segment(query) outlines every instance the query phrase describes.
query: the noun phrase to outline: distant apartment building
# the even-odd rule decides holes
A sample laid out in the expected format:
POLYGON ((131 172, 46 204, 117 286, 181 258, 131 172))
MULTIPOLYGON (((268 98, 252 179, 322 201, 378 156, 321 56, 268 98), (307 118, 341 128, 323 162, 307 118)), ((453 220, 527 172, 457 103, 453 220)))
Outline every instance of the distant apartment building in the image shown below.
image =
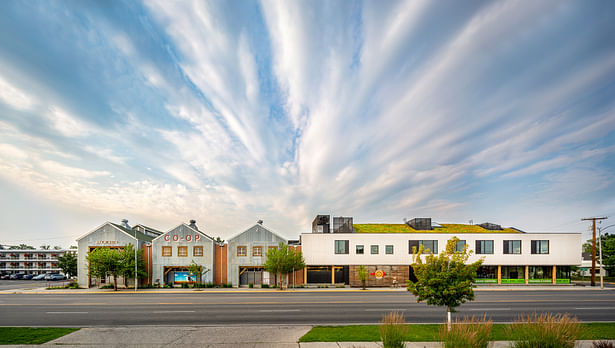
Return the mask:
POLYGON ((61 270, 58 266, 58 258, 69 252, 76 252, 76 250, 46 250, 42 249, 30 250, 4 249, 0 251, 0 274, 15 274, 19 273, 26 274, 61 273, 61 270))

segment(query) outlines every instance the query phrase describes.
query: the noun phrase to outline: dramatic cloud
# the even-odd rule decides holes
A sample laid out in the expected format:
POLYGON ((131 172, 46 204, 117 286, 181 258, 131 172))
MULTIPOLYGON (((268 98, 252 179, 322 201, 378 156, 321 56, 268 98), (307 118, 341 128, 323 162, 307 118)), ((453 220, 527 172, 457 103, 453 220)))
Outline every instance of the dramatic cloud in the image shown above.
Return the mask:
POLYGON ((165 229, 194 217, 208 234, 229 237, 260 219, 290 239, 307 230, 318 212, 354 216, 357 222, 400 222, 404 217, 429 216, 440 222, 491 221, 528 230, 585 231, 579 218, 599 214, 615 215, 615 50, 613 4, 548 1, 532 3, 515 1, 456 4, 425 1, 358 2, 296 1, 178 1, 156 1, 112 3, 102 7, 86 3, 29 3, 7 2, 0 4, 0 31, 14 34, 0 37, 0 187, 9 192, 0 203, 11 210, 0 228, 23 236, 21 241, 62 238, 62 244, 107 220, 128 219, 165 229), (34 231, 17 219, 30 207, 58 230, 34 231), (11 201, 31 202, 12 207, 11 201))

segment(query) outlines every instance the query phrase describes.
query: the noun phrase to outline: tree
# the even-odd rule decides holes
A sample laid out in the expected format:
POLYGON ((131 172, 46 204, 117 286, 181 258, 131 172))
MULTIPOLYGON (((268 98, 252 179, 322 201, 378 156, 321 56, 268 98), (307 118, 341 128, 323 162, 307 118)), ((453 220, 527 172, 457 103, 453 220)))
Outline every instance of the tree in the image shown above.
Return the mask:
POLYGON ((78 246, 72 245, 68 248, 71 249, 78 249, 78 246))
POLYGON ((67 278, 71 276, 77 275, 77 257, 72 252, 68 252, 58 258, 58 266, 67 277, 67 278))
POLYGON ((365 290, 366 290, 366 283, 368 278, 368 274, 366 269, 365 266, 361 265, 358 270, 358 277, 362 284, 362 289, 365 290))
POLYGON ((283 289, 282 275, 286 276, 291 272, 303 269, 305 265, 303 258, 302 253, 294 248, 289 248, 287 244, 280 242, 277 249, 273 248, 269 249, 266 260, 263 266, 266 271, 277 275, 280 289, 283 289))
POLYGON ((197 275, 197 279, 196 283, 201 285, 202 281, 202 276, 203 276, 210 271, 209 269, 204 266, 197 264, 193 259, 192 262, 189 266, 188 269, 191 275, 197 275))
MULTIPOLYGON (((615 271, 615 234, 606 233, 601 236, 602 250, 603 261, 604 267, 610 273, 615 271)), ((583 244, 583 251, 591 254, 592 250, 592 239, 583 244)), ((596 260, 598 266, 599 258, 599 239, 597 236, 596 245, 596 260)))
MULTIPOLYGON (((134 279, 135 277, 135 249, 133 245, 129 243, 123 249, 120 253, 120 265, 118 275, 121 275, 124 279, 124 283, 127 287, 126 283, 127 279, 134 279)), ((142 256, 142 250, 138 249, 136 254, 137 266, 137 278, 142 279, 147 277, 147 274, 145 266, 145 262, 142 256)), ((137 279, 135 279, 135 286, 136 286, 137 279)))
POLYGON ((117 290, 117 277, 120 273, 122 268, 121 262, 122 258, 121 251, 110 248, 98 248, 88 253, 87 258, 89 265, 89 271, 91 276, 102 278, 105 278, 112 275, 114 283, 114 290, 117 290))
POLYGON ((466 244, 462 252, 455 251, 458 240, 456 236, 447 241, 446 249, 438 255, 431 253, 425 257, 425 261, 422 261, 423 245, 417 250, 413 248, 413 267, 417 282, 408 281, 408 290, 417 297, 417 302, 425 301, 429 305, 446 306, 449 331, 451 326, 451 312, 455 312, 455 308, 464 303, 474 299, 474 294, 472 286, 478 269, 483 262, 482 258, 472 264, 465 264, 471 254, 466 244))

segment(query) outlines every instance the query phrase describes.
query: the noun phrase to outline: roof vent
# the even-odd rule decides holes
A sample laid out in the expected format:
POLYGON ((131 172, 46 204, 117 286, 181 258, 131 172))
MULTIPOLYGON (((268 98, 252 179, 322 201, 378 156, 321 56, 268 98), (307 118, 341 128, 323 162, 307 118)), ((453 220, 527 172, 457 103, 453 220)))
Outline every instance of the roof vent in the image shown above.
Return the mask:
POLYGON ((190 224, 189 226, 194 229, 198 231, 198 227, 196 225, 196 220, 192 219, 191 221, 190 219, 190 224))
POLYGON ((484 229, 491 230, 502 230, 504 229, 500 225, 487 222, 483 223, 478 225, 484 229))
POLYGON ((123 219, 121 222, 121 226, 125 228, 130 230, 131 228, 129 224, 128 225, 128 221, 127 219, 123 219))
POLYGON ((432 227, 431 218, 415 218, 406 222, 410 227, 416 230, 432 230, 432 227))
POLYGON ((256 222, 258 223, 256 224, 263 225, 263 221, 264 220, 260 219, 256 222))

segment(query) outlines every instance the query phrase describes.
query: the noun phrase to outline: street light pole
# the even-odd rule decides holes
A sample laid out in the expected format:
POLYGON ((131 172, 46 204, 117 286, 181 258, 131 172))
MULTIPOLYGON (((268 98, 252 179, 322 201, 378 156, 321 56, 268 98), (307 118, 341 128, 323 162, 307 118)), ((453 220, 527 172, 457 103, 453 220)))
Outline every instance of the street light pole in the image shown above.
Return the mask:
MULTIPOLYGON (((137 292, 138 281, 137 268, 137 263, 138 265, 137 258, 137 249, 135 246, 134 250, 135 248, 135 292, 137 292)), ((138 240, 137 243, 138 245, 138 240)))
POLYGON ((602 230, 605 230, 611 227, 615 226, 615 224, 613 224, 603 228, 599 227, 598 226, 599 237, 599 241, 598 239, 599 245, 599 261, 600 267, 599 265, 600 279, 600 285, 601 289, 604 289, 603 284, 603 272, 604 266, 603 268, 602 251, 601 239, 602 240, 601 234, 602 230))

